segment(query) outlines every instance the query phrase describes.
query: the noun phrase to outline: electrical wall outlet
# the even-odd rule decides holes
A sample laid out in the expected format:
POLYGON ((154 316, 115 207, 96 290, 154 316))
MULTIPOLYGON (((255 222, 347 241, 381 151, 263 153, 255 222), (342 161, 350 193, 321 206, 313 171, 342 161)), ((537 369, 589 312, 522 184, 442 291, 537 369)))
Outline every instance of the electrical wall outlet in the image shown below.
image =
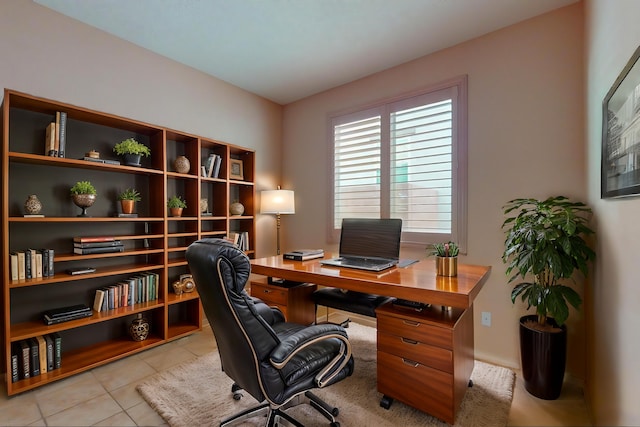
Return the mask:
POLYGON ((484 326, 490 327, 491 325, 491 312, 482 312, 481 315, 481 324, 484 326))

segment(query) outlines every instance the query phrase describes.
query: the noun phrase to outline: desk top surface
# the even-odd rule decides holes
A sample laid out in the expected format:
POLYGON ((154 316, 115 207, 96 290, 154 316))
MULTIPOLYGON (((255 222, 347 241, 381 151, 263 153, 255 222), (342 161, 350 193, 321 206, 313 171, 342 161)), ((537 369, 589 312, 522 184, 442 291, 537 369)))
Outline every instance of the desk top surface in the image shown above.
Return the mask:
POLYGON ((425 259, 404 268, 395 267, 379 273, 369 272, 347 268, 339 268, 321 265, 318 259, 307 261, 298 261, 284 260, 281 255, 251 260, 252 273, 301 282, 310 282, 320 285, 336 287, 349 290, 399 298, 432 304, 464 308, 471 307, 475 298, 488 278, 491 267, 474 265, 458 264, 457 269, 458 275, 454 277, 437 276, 434 259, 425 259))

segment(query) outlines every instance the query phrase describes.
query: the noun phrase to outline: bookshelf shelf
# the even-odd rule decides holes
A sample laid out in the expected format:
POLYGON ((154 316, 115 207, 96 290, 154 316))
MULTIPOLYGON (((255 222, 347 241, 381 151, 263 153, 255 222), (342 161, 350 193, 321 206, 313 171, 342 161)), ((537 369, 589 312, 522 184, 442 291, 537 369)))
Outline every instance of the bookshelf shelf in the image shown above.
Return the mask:
POLYGON ((8 396, 15 395, 193 333, 202 329, 202 314, 198 292, 176 295, 171 284, 190 271, 184 253, 191 243, 203 237, 223 237, 240 232, 247 235, 251 248, 255 248, 255 153, 242 147, 106 113, 5 89, 0 126, 2 141, 2 294, 1 364, 8 396), (89 317, 48 326, 41 320, 43 311, 82 303, 92 308, 96 290, 147 272, 158 274, 157 300, 94 313, 89 317), (12 382, 12 358, 14 347, 28 339, 58 333, 62 340, 62 363, 60 369, 12 382), (44 277, 12 279, 11 253, 25 252, 30 248, 54 250, 54 275, 44 277), (143 157, 139 167, 83 159, 89 151, 99 151, 101 160, 122 161, 112 150, 115 144, 131 136, 151 149, 151 156, 143 157), (73 237, 108 236, 123 243, 124 252, 73 254, 73 237), (80 211, 70 200, 68 189, 77 181, 91 181, 99 192, 96 201, 88 210, 90 217, 77 217, 80 211), (59 111, 66 113, 64 157, 49 156, 45 143, 47 130, 59 111), (119 217, 118 195, 126 188, 135 188, 143 198, 136 206, 137 217, 119 217), (151 323, 150 337, 140 342, 132 340, 127 333, 128 326, 139 313, 151 323), (43 217, 24 217, 23 206, 29 194, 36 194, 41 202, 43 217), (172 195, 180 195, 188 205, 181 217, 170 217, 166 202, 172 195), (203 176, 201 167, 210 157, 219 158, 217 176, 203 176), (228 207, 233 198, 246 206, 242 217, 231 217, 228 207), (243 180, 230 179, 230 162, 242 161, 243 180), (180 155, 188 158, 191 167, 187 173, 176 172, 175 161, 180 155), (66 274, 67 269, 87 266, 95 268, 94 272, 78 275, 66 274), (201 199, 207 199, 210 215, 203 215, 200 211, 201 199))

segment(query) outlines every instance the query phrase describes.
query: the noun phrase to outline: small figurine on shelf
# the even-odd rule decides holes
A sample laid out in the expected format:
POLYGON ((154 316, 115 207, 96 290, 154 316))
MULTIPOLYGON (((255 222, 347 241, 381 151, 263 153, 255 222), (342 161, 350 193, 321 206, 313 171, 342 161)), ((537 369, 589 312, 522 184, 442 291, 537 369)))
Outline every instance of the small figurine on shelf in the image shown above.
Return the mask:
POLYGON ((187 208, 186 202, 179 196, 174 196, 170 198, 167 202, 167 206, 170 210, 171 216, 180 217, 182 214, 183 209, 187 208))
POLYGON ((82 213, 77 216, 80 217, 87 217, 89 216, 86 211, 87 208, 93 205, 96 199, 97 195, 95 187, 88 181, 79 181, 72 187, 71 187, 70 191, 74 204, 82 209, 82 213))

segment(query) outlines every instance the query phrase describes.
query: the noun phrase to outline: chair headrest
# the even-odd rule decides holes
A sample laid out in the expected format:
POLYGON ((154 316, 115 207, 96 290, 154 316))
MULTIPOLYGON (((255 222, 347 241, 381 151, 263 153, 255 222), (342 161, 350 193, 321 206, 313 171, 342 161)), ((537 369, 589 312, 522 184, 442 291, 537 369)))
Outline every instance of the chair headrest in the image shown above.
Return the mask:
POLYGON ((237 293, 239 293, 243 290, 250 275, 251 269, 250 261, 246 254, 235 245, 223 239, 215 238, 209 238, 205 239, 201 239, 191 244, 187 251, 187 259, 191 258, 189 252, 198 257, 201 261, 206 260, 214 270, 220 261, 222 261, 221 269, 221 273, 226 276, 224 281, 226 286, 237 293))

